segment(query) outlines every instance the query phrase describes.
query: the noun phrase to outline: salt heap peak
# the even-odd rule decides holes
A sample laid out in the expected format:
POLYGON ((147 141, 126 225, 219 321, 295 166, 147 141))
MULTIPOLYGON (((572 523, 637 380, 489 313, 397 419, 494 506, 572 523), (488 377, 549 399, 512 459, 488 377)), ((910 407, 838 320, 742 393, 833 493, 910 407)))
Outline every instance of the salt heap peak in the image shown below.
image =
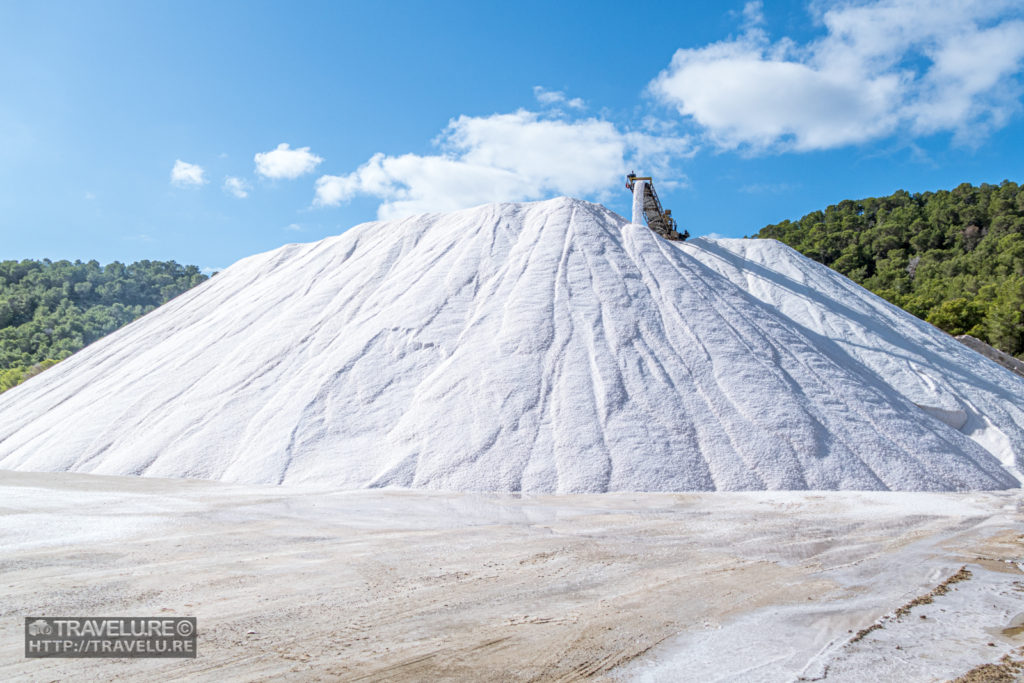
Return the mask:
POLYGON ((564 198, 530 204, 500 204, 360 226, 318 243, 288 246, 242 260, 205 283, 0 397, 0 467, 292 484, 311 482, 347 487, 391 486, 537 492, 595 492, 621 490, 880 489, 943 490, 1008 488, 1017 483, 989 452, 944 422, 933 418, 857 363, 842 364, 819 348, 820 339, 687 253, 596 204, 564 198))

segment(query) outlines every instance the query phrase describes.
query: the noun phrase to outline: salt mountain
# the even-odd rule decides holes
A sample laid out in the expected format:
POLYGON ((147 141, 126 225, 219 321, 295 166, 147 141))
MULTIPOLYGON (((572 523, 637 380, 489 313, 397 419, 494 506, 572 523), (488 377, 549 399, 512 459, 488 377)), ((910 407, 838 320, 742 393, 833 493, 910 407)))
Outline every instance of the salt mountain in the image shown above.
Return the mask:
POLYGON ((1010 488, 1019 484, 998 456, 1019 468, 1024 454, 1024 381, 825 268, 772 241, 699 240, 679 247, 595 204, 562 198, 532 204, 499 204, 387 223, 368 223, 314 244, 296 244, 244 259, 214 278, 0 397, 0 468, 206 478, 253 483, 315 483, 346 487, 397 486, 473 490, 588 492, 621 490, 856 489, 950 490, 1010 488))

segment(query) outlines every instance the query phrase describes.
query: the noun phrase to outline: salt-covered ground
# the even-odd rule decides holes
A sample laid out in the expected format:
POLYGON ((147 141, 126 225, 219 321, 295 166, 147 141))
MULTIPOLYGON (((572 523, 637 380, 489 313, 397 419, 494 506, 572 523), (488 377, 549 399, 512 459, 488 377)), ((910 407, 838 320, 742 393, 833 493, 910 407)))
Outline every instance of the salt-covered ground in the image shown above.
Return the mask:
POLYGON ((325 489, 237 485, 193 480, 3 472, 0 483, 0 680, 573 680, 581 678, 664 681, 721 680, 929 681, 951 678, 1024 645, 1024 589, 1021 498, 1019 492, 973 493, 794 492, 530 496, 385 490, 337 492, 325 489), (36 615, 195 615, 200 623, 197 660, 30 660, 23 657, 23 616, 36 615), (965 566, 971 577, 897 619, 884 616, 939 586, 965 566), (857 632, 881 624, 858 640, 857 632))

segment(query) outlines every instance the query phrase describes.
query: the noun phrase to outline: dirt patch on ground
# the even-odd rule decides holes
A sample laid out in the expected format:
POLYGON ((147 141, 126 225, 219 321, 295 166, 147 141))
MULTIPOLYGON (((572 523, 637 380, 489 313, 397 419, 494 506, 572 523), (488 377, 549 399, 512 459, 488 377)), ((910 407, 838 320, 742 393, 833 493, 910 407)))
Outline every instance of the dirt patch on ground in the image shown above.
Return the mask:
POLYGON ((981 665, 972 669, 963 675, 955 679, 951 683, 1016 683, 1024 677, 1024 648, 1018 648, 1014 653, 1005 655, 996 663, 981 665))
POLYGON ((872 632, 884 627, 886 621, 897 620, 906 615, 916 606, 933 603, 935 597, 947 594, 952 584, 967 580, 971 577, 971 572, 965 567, 961 567, 959 571, 949 577, 944 581, 926 594, 917 597, 894 611, 891 615, 887 615, 877 622, 859 631, 850 639, 850 643, 856 643, 872 632))

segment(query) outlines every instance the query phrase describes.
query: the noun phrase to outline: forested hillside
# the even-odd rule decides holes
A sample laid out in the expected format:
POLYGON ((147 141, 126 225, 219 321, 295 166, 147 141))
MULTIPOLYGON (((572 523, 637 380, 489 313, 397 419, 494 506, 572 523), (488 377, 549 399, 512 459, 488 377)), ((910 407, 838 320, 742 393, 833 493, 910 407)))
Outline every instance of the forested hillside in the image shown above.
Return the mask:
POLYGON ((971 334, 1014 356, 1024 357, 1024 187, 1006 180, 999 185, 982 184, 979 188, 965 183, 952 190, 914 194, 899 191, 887 197, 847 200, 799 219, 766 226, 756 236, 777 239, 840 272, 906 310, 952 334, 971 334))
POLYGON ((175 262, 141 261, 127 265, 117 262, 102 266, 94 260, 87 263, 63 261, 0 261, 0 391, 5 390, 140 316, 208 278, 194 266, 181 266, 175 262))

